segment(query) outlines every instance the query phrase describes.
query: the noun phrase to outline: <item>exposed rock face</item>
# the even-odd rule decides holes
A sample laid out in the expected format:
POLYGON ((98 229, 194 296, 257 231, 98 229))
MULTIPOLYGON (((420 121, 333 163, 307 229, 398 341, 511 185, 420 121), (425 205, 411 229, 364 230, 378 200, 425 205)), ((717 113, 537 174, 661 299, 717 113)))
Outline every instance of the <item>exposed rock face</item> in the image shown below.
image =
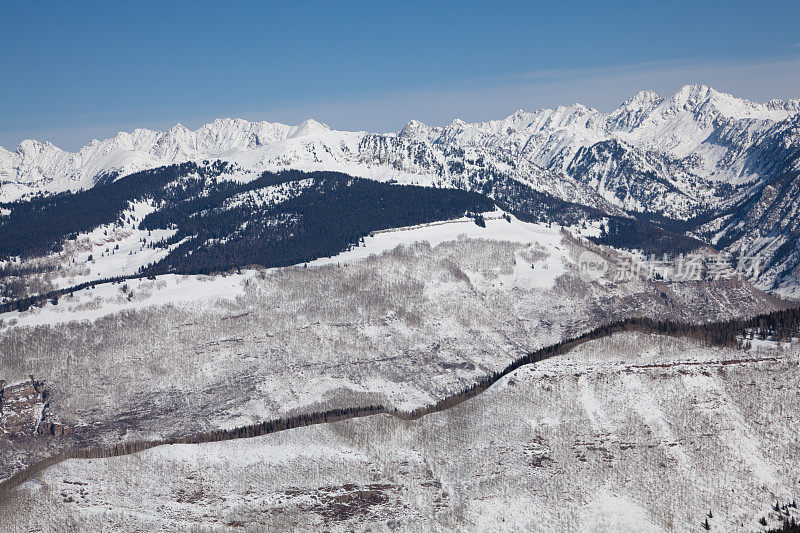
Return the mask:
POLYGON ((0 433, 14 435, 31 434, 37 431, 45 409, 45 400, 41 392, 41 384, 32 379, 2 388, 0 399, 0 433))
POLYGON ((12 437, 35 435, 64 435, 72 429, 55 421, 47 411, 48 405, 48 394, 44 387, 44 382, 35 380, 32 375, 29 380, 7 386, 4 381, 0 381, 0 435, 6 435, 12 437))

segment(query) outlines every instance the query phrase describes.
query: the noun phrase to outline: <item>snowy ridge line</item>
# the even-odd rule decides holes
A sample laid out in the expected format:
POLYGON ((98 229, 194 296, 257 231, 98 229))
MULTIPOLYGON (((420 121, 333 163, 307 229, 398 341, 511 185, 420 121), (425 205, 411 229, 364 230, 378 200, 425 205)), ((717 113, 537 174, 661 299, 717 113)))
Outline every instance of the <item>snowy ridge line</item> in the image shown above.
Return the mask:
MULTIPOLYGON (((65 450, 35 463, 0 482, 0 495, 9 492, 33 476, 49 467, 68 459, 90 459, 128 455, 162 445, 177 444, 195 444, 256 437, 268 434, 311 425, 335 422, 387 413, 402 420, 415 420, 430 414, 445 411, 478 395, 505 376, 523 366, 536 363, 567 352, 587 342, 623 332, 634 332, 693 338, 712 346, 740 346, 744 337, 745 327, 754 323, 761 329, 779 324, 784 332, 787 323, 793 327, 795 332, 800 331, 800 307, 787 310, 758 315, 747 319, 736 319, 697 325, 687 323, 658 321, 646 318, 637 317, 602 325, 582 334, 529 353, 507 365, 504 369, 487 376, 461 391, 446 397, 432 405, 408 412, 387 408, 383 405, 356 406, 275 419, 232 429, 203 432, 191 437, 175 437, 157 440, 124 442, 109 446, 97 446, 89 448, 65 450)), ((755 360, 755 362, 770 362, 769 357, 755 360)))
POLYGON ((134 274, 127 276, 121 276, 84 282, 79 284, 54 290, 47 293, 34 295, 0 304, 0 314, 18 310, 26 310, 30 307, 44 301, 52 298, 61 296, 99 285, 118 283, 129 280, 143 279, 149 276, 145 274, 134 274))
MULTIPOLYGON (((388 228, 371 232, 372 235, 395 232, 408 231, 425 228, 465 222, 465 218, 459 218, 457 219, 453 219, 422 224, 411 226, 407 226, 396 228, 388 228)), ((484 218, 484 220, 497 220, 503 217, 503 216, 490 211, 493 215, 488 215, 485 213, 480 213, 484 218)))
POLYGON ((781 361, 782 357, 768 356, 766 357, 756 357, 737 359, 726 359, 695 361, 678 361, 666 363, 653 363, 635 364, 627 365, 627 368, 634 369, 674 368, 676 367, 707 366, 719 366, 742 365, 765 362, 768 363, 781 361))
MULTIPOLYGON (((165 131, 139 129, 102 140, 93 140, 75 152, 64 151, 48 142, 24 139, 14 151, 0 147, 0 198, 17 199, 39 192, 54 193, 92 187, 99 181, 166 164, 222 158, 239 160, 244 170, 286 167, 358 169, 367 174, 386 177, 387 170, 399 160, 407 179, 435 180, 447 157, 440 149, 431 150, 434 144, 453 146, 484 155, 488 166, 501 171, 511 170, 505 152, 516 155, 516 147, 524 146, 522 175, 561 192, 561 196, 586 189, 571 179, 549 184, 540 169, 563 171, 578 153, 605 141, 632 151, 640 169, 653 169, 666 177, 664 165, 693 153, 706 160, 700 167, 702 174, 717 175, 721 152, 706 140, 712 132, 720 132, 726 146, 733 146, 739 156, 781 121, 790 119, 800 113, 800 99, 754 103, 703 85, 686 85, 666 99, 650 91, 641 91, 607 114, 579 104, 527 112, 520 110, 504 119, 471 123, 456 119, 444 127, 429 126, 413 119, 397 133, 371 133, 363 131, 337 131, 310 118, 297 126, 239 119, 218 119, 193 131, 179 124, 165 131), (653 164, 641 152, 655 150, 668 158, 653 164), (745 143, 736 135, 746 129, 745 143)), ((734 157, 722 170, 720 177, 738 182, 754 178, 742 157, 734 157)), ((592 180, 602 181, 608 178, 604 169, 591 165, 592 180)), ((629 198, 616 203, 636 204, 637 199, 629 198)))

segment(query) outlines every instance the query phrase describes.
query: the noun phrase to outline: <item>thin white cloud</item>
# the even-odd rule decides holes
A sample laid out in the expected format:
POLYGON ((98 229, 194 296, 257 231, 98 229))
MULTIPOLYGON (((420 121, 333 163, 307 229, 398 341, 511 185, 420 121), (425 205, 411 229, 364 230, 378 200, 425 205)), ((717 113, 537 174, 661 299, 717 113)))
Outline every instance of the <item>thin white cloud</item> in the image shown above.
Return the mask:
POLYGON ((619 65, 610 65, 599 67, 573 68, 571 69, 553 69, 539 70, 521 73, 518 77, 529 79, 533 79, 552 80, 601 75, 610 75, 620 73, 626 73, 651 70, 660 70, 699 64, 699 62, 694 62, 675 60, 664 60, 660 61, 645 62, 619 65))
POLYGON ((640 90, 649 89, 666 96, 686 84, 700 83, 737 96, 757 101, 800 97, 800 57, 759 62, 721 63, 702 63, 694 61, 664 61, 595 68, 532 71, 496 78, 484 78, 420 89, 356 95, 350 98, 332 98, 298 102, 283 102, 257 108, 250 106, 237 107, 232 103, 224 109, 211 109, 194 117, 174 116, 142 110, 138 115, 144 118, 136 122, 118 122, 97 118, 95 123, 87 119, 83 126, 20 132, 0 132, 0 146, 15 146, 23 137, 46 139, 73 151, 93 138, 104 138, 140 127, 167 129, 179 121, 192 129, 221 116, 297 124, 307 118, 315 118, 337 129, 377 131, 397 131, 412 118, 436 125, 447 124, 456 117, 471 122, 505 117, 518 109, 532 110, 579 102, 602 111, 609 111, 640 90))
POLYGON ((501 118, 519 109, 533 110, 578 102, 607 112, 640 90, 650 89, 667 96, 684 85, 698 83, 712 86, 719 90, 756 101, 765 101, 775 98, 787 99, 800 97, 800 58, 758 63, 709 63, 668 61, 601 68, 535 71, 501 79, 450 85, 446 87, 424 89, 369 96, 350 101, 317 102, 264 110, 246 115, 276 118, 285 122, 293 122, 312 116, 341 129, 364 129, 374 131, 396 131, 411 118, 434 124, 445 124, 456 118, 473 121, 501 118))

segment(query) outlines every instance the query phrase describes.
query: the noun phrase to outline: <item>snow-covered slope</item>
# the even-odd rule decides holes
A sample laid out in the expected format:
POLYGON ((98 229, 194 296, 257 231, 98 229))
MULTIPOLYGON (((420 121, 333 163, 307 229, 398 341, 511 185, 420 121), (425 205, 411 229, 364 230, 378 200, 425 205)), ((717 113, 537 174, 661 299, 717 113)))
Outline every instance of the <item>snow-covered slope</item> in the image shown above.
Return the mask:
POLYGON ((467 220, 377 234, 362 249, 376 254, 359 258, 357 253, 345 252, 331 264, 299 266, 208 276, 160 276, 92 286, 27 310, 0 315, 0 379, 13 384, 33 377, 47 384, 49 414, 65 427, 78 428, 64 439, 0 439, 0 480, 58 448, 164 437, 239 426, 295 412, 312 412, 333 401, 333 407, 382 404, 409 411, 431 404, 502 368, 524 353, 632 315, 694 322, 751 315, 776 309, 780 303, 736 277, 715 281, 659 281, 652 276, 581 279, 581 258, 588 251, 607 257, 612 266, 626 264, 616 250, 594 245, 557 227, 487 216, 486 228, 467 220))
POLYGON ((750 267, 759 271, 756 277, 759 288, 796 300, 800 298, 800 173, 794 172, 780 175, 766 183, 738 205, 698 228, 697 232, 707 240, 731 252, 741 260, 750 262, 750 267))
POLYGON ((236 529, 362 531, 554 531, 633 532, 703 531, 752 532, 778 527, 786 516, 798 517, 796 472, 800 464, 798 449, 798 344, 747 351, 706 347, 692 340, 626 333, 588 343, 564 355, 519 369, 478 396, 445 411, 410 422, 383 415, 295 429, 254 438, 215 443, 170 445, 123 457, 64 461, 29 480, 0 503, 0 524, 26 531, 73 527, 82 530, 199 530, 236 529))

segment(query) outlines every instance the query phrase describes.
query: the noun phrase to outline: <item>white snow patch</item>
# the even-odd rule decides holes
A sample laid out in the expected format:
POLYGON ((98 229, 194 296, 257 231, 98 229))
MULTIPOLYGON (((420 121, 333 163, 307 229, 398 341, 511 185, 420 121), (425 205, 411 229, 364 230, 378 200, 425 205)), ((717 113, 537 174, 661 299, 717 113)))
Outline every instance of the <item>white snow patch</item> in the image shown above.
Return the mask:
POLYGON ((56 305, 48 301, 40 308, 32 307, 24 312, 14 311, 0 314, 0 331, 14 321, 14 327, 50 325, 75 321, 90 321, 122 311, 127 311, 168 304, 197 306, 198 302, 209 309, 213 309, 213 304, 221 299, 232 300, 244 293, 244 280, 254 275, 256 271, 245 271, 239 274, 209 276, 184 276, 171 274, 159 276, 154 280, 140 278, 117 283, 106 283, 78 291, 61 297, 56 305), (126 284, 129 292, 123 293, 122 289, 126 284), (133 294, 132 298, 128 299, 128 294, 133 294))
POLYGON ((567 258, 566 249, 560 246, 562 238, 559 227, 549 227, 545 224, 522 222, 512 215, 499 211, 483 213, 486 227, 479 226, 472 218, 464 217, 453 220, 381 231, 376 232, 365 238, 363 244, 350 250, 331 257, 311 261, 308 265, 313 266, 355 261, 392 250, 399 246, 425 242, 434 247, 442 243, 465 238, 480 239, 539 245, 537 249, 545 250, 550 253, 546 259, 533 265, 517 253, 514 273, 505 280, 521 288, 551 288, 558 277, 566 272, 564 262, 567 258))
POLYGON ((713 377, 697 373, 682 375, 683 384, 697 396, 697 402, 718 425, 717 430, 722 432, 720 438, 730 449, 732 459, 737 457, 746 464, 763 485, 774 492, 779 492, 779 477, 775 468, 762 454, 762 446, 742 416, 713 377))
POLYGON ((652 522, 646 510, 641 506, 626 497, 614 494, 605 488, 601 488, 582 510, 580 519, 581 523, 578 530, 582 532, 603 533, 615 533, 625 531, 652 532, 662 532, 667 531, 652 522))
POLYGON ((586 374, 579 376, 578 383, 581 404, 586 414, 595 433, 605 433, 612 429, 612 423, 607 417, 600 401, 596 396, 592 387, 588 380, 586 374))

